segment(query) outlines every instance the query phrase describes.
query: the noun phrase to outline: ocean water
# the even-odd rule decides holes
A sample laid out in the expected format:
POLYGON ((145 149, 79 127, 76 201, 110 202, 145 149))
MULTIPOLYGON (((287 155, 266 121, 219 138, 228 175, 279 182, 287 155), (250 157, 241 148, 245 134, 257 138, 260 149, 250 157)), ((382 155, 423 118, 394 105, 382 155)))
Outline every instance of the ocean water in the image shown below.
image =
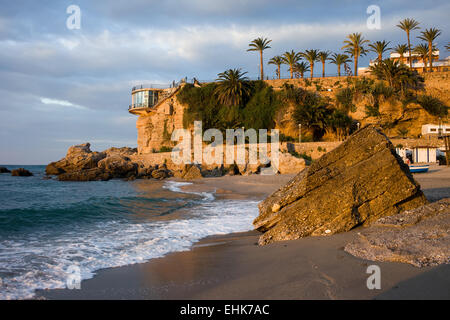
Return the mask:
MULTIPOLYGON (((36 289, 53 288, 65 288, 69 277, 75 266, 83 279, 91 278, 100 269, 144 262, 171 252, 189 250, 193 243, 206 236, 252 230, 252 220, 258 215, 257 200, 217 200, 212 192, 183 192, 181 187, 188 182, 140 180, 129 182, 119 180, 87 182, 63 182, 43 179, 45 166, 22 166, 34 173, 34 177, 13 177, 9 174, 0 174, 0 299, 24 299, 33 298, 36 289)), ((6 166, 11 170, 15 166, 6 166)))

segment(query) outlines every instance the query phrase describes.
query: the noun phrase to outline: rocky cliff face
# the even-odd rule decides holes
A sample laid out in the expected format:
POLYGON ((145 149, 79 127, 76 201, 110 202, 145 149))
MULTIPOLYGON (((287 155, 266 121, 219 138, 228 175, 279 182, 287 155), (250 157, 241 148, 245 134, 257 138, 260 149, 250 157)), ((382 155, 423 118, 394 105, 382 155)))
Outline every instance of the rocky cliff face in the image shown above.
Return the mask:
POLYGON ((289 183, 260 203, 259 207, 260 213, 254 222, 255 229, 264 232, 258 243, 262 245, 275 241, 295 239, 312 235, 328 235, 349 230, 360 225, 367 225, 381 217, 392 215, 427 203, 418 183, 414 180, 408 168, 396 154, 393 145, 380 130, 371 125, 358 131, 338 147, 325 155, 301 172, 289 183))
MULTIPOLYGON (((353 101, 356 107, 356 111, 350 114, 352 118, 360 122, 362 127, 369 124, 378 125, 382 123, 389 123, 393 124, 385 133, 389 136, 398 136, 398 129, 408 129, 408 137, 416 137, 421 134, 421 125, 429 123, 439 124, 439 118, 428 113, 419 105, 415 103, 410 103, 405 106, 399 101, 381 101, 380 106, 380 117, 367 117, 366 112, 366 105, 370 105, 372 102, 365 99, 360 99, 353 101)), ((448 106, 450 105, 450 72, 436 72, 431 74, 421 74, 425 80, 425 90, 423 93, 437 97, 448 106)), ((280 133, 290 137, 297 138, 299 134, 299 128, 293 117, 294 109, 293 105, 287 105, 279 110, 275 118, 276 128, 280 130, 280 133)), ((324 79, 318 77, 314 81, 324 90, 317 93, 333 100, 337 90, 345 85, 346 77, 328 77, 324 79)), ((273 86, 275 90, 281 89, 284 83, 288 83, 298 87, 302 87, 312 91, 316 90, 315 85, 306 86, 305 80, 299 79, 294 79, 290 80, 266 80, 268 84, 273 86)), ((336 137, 324 135, 323 139, 329 141, 333 141, 336 137)), ((310 134, 304 126, 302 130, 303 137, 310 134)), ((440 119, 444 122, 449 122, 448 115, 446 119, 440 119)))
POLYGON ((171 137, 172 132, 176 129, 183 129, 183 118, 184 106, 179 103, 175 94, 175 96, 157 107, 152 111, 147 114, 139 115, 136 124, 138 135, 138 152, 141 154, 159 151, 162 146, 168 147, 172 146, 171 137))

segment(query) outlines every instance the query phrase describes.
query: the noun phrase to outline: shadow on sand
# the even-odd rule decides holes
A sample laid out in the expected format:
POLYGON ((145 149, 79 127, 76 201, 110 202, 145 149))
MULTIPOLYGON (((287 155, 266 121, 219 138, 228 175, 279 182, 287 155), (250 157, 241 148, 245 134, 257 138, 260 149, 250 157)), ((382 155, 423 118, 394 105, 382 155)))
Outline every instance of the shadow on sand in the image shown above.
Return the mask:
POLYGON ((410 279, 399 283, 391 289, 373 298, 378 300, 413 299, 450 299, 450 265, 442 265, 410 279))

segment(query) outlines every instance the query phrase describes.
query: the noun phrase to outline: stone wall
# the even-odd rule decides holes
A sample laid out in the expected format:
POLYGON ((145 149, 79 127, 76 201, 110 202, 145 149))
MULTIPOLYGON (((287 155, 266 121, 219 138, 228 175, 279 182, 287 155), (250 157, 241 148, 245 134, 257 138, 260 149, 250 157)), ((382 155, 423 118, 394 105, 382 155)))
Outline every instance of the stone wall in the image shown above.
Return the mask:
POLYGON ((283 151, 294 151, 300 154, 305 154, 309 156, 314 160, 318 159, 324 154, 334 149, 342 143, 342 141, 338 141, 334 142, 315 142, 293 143, 288 142, 286 143, 282 143, 280 149, 283 151))

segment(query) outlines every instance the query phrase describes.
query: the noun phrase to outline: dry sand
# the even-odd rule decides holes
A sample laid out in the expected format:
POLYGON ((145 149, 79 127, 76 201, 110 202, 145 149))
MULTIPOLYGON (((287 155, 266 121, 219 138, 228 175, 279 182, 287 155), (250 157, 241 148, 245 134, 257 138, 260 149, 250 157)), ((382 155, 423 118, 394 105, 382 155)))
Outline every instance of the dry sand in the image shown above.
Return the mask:
MULTIPOLYGON (((407 264, 375 262, 359 259, 343 251, 345 244, 351 241, 358 229, 349 232, 326 237, 310 237, 293 241, 279 242, 262 247, 256 245, 259 233, 254 231, 207 238, 194 245, 191 251, 175 253, 145 263, 110 269, 100 270, 94 278, 82 282, 80 290, 42 290, 37 292, 37 297, 52 299, 374 299, 450 299, 450 265, 442 265, 437 267, 417 268, 407 264), (369 276, 366 272, 368 265, 378 265, 381 269, 381 290, 368 290, 366 283, 369 276)), ((198 190, 215 190, 221 197, 244 198, 257 198, 261 199, 288 181, 292 176, 273 176, 223 177, 198 180, 191 188, 198 190)), ((415 175, 428 199, 433 201, 450 196, 450 168, 433 166, 428 173, 415 175)))

